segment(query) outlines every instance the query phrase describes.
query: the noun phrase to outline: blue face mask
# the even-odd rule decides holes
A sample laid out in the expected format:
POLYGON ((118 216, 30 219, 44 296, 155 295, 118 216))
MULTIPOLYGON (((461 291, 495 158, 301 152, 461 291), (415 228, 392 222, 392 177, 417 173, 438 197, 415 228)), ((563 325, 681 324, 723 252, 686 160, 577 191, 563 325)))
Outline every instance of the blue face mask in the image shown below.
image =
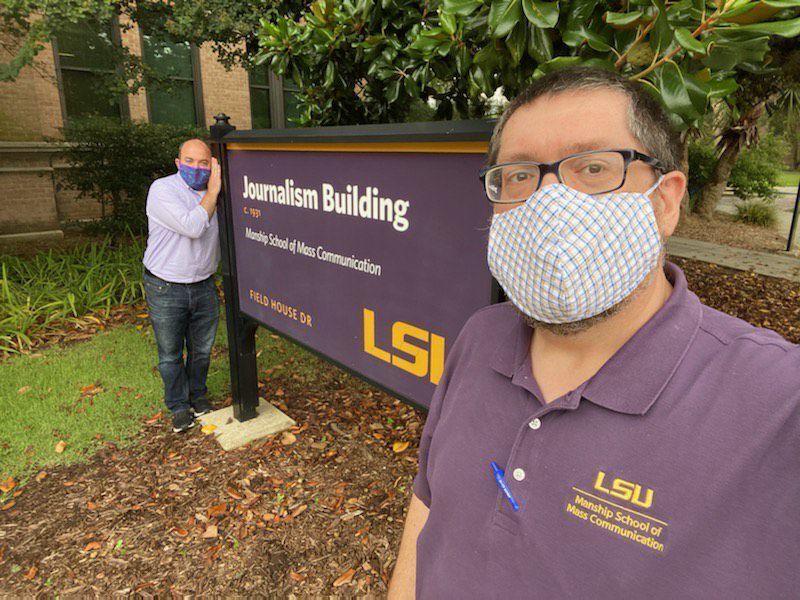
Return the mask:
POLYGON ((192 167, 182 163, 179 166, 179 173, 183 180, 193 189, 198 191, 206 188, 207 183, 210 177, 211 170, 207 169, 192 167))

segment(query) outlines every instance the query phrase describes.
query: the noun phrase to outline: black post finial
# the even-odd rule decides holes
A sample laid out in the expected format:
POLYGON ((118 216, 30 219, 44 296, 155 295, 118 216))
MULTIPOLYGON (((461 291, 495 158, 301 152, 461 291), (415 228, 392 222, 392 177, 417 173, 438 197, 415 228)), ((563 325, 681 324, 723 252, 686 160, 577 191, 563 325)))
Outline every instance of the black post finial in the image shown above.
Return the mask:
POLYGON ((219 140, 226 134, 236 129, 237 128, 229 123, 231 117, 221 112, 214 116, 215 123, 210 128, 210 134, 212 139, 219 140))

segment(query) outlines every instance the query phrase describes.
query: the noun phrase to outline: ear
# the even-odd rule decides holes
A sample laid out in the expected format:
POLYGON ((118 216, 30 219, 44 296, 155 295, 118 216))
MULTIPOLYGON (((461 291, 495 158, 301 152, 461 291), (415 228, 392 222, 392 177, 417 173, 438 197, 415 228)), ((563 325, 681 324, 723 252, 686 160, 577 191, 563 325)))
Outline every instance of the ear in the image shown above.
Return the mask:
POLYGON ((653 200, 660 204, 660 209, 657 213, 661 235, 666 239, 673 234, 677 226, 680 216, 681 203, 687 188, 687 178, 681 171, 672 171, 664 175, 664 176, 659 186, 653 194, 653 200))
POLYGON ((176 169, 179 169, 181 162, 179 158, 176 158, 175 161, 176 169))

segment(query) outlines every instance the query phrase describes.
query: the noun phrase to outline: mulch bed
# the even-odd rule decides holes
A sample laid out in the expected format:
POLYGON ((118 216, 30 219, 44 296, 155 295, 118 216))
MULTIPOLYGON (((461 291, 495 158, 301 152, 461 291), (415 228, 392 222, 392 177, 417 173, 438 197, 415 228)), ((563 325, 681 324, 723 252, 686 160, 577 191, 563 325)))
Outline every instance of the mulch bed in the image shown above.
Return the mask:
MULTIPOLYGON (((756 226, 736 221, 734 217, 728 213, 716 212, 713 219, 707 220, 695 214, 687 214, 679 224, 675 234, 677 236, 729 246, 759 251, 775 253, 783 253, 786 248, 788 231, 779 231, 775 229, 756 226)), ((800 253, 800 248, 794 252, 800 253)))
MULTIPOLYGON (((269 597, 377 596, 385 593, 402 530, 402 520, 416 466, 416 448, 425 416, 316 358, 318 373, 310 382, 298 375, 289 361, 261 375, 262 391, 299 423, 291 435, 279 436, 226 454, 197 428, 182 436, 170 434, 165 416, 146 419, 137 442, 123 449, 107 446, 87 463, 54 469, 23 487, 11 506, 0 512, 0 596, 85 596, 182 597, 190 595, 269 597)), ((800 284, 676 258, 687 275, 690 285, 707 304, 775 330, 795 342, 800 342, 800 284)))

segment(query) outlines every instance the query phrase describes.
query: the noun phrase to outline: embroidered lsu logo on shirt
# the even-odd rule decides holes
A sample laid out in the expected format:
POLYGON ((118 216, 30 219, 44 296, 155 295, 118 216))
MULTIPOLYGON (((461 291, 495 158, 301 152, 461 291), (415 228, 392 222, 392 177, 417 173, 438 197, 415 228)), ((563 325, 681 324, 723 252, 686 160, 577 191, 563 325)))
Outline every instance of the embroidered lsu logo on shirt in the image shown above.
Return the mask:
POLYGON ((656 517, 653 512, 656 507, 656 491, 652 488, 599 469, 590 485, 585 487, 572 486, 564 510, 569 516, 595 527, 602 529, 628 543, 638 544, 659 554, 665 551, 668 527, 668 523, 656 517))

